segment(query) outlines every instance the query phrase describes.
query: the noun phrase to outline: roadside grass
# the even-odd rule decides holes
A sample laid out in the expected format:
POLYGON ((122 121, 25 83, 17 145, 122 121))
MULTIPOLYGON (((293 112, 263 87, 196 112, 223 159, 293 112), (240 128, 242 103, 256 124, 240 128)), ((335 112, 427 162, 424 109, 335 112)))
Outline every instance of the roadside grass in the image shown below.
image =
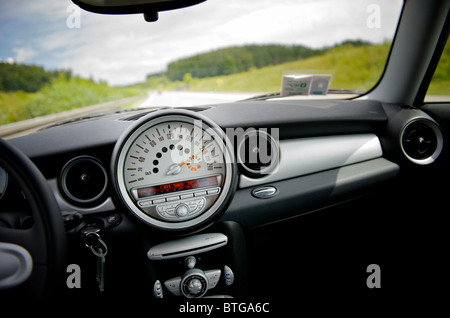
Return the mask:
POLYGON ((33 93, 26 93, 22 91, 16 92, 0 92, 0 124, 5 124, 22 120, 28 118, 25 114, 26 111, 23 105, 27 105, 30 101, 32 99, 33 93))
POLYGON ((450 95, 450 39, 447 39, 447 41, 435 72, 427 92, 427 94, 432 95, 450 95))
POLYGON ((0 92, 0 124, 4 124, 69 110, 91 105, 138 95, 142 94, 141 89, 130 87, 111 87, 104 83, 94 83, 93 81, 72 76, 69 80, 62 76, 53 80, 39 91, 35 93, 26 93, 22 91, 12 92, 0 92))

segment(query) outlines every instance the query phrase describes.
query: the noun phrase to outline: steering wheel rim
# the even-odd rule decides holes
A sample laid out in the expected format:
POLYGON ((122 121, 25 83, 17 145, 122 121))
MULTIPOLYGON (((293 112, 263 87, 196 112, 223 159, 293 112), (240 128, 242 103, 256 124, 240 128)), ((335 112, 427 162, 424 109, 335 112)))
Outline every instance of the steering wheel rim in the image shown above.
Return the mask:
POLYGON ((32 259, 32 271, 25 281, 17 286, 12 285, 11 288, 3 288, 0 294, 27 296, 35 298, 40 298, 55 293, 62 282, 63 278, 66 255, 66 236, 59 208, 54 196, 43 175, 28 157, 10 144, 0 138, 0 165, 21 188, 29 203, 33 220, 32 227, 25 229, 17 229, 0 226, 0 242, 21 247, 28 252, 32 259))

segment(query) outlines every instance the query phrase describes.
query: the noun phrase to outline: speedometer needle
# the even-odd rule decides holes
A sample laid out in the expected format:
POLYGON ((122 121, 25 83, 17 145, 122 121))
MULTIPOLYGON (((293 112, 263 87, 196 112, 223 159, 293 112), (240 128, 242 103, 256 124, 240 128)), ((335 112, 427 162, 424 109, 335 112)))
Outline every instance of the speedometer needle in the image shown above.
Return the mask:
POLYGON ((177 174, 181 172, 181 168, 178 164, 174 164, 170 166, 169 169, 166 174, 167 175, 177 174))
POLYGON ((179 167, 181 167, 187 163, 188 162, 195 158, 197 156, 204 152, 207 148, 211 146, 211 144, 209 145, 201 150, 201 151, 191 157, 187 160, 180 164, 179 167))
POLYGON ((211 144, 209 145, 196 154, 190 157, 190 158, 178 165, 175 164, 175 165, 170 166, 169 171, 165 174, 167 175, 176 174, 180 172, 181 167, 196 157, 202 153, 208 148, 212 145, 211 144))

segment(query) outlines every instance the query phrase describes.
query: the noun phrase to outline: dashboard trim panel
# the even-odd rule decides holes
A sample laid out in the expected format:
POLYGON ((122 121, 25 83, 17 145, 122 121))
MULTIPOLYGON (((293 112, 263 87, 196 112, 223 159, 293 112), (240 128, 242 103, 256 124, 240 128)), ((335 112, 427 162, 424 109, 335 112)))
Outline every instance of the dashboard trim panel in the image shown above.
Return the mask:
POLYGON ((280 141, 280 158, 278 168, 272 173, 264 177, 256 179, 244 175, 240 175, 239 188, 251 187, 291 178, 340 167, 376 158, 381 157, 383 153, 380 142, 377 136, 373 134, 357 134, 355 135, 344 135, 306 138, 287 140, 280 141))
POLYGON ((264 200, 252 197, 252 187, 237 190, 231 204, 219 221, 235 221, 250 229, 301 215, 345 200, 366 192, 366 190, 392 180, 398 175, 400 168, 397 164, 383 158, 378 158, 347 166, 271 183, 270 184, 278 189, 278 193, 275 197, 264 200))

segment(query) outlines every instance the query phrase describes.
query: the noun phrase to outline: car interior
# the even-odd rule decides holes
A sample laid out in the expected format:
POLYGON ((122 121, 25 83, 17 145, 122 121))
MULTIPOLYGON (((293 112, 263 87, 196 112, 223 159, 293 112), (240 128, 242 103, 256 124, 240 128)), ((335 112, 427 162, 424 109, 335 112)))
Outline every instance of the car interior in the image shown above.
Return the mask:
MULTIPOLYGON (((448 188, 445 181, 450 177, 448 145, 450 114, 448 102, 425 102, 426 93, 448 38, 450 0, 409 0, 404 2, 396 32, 382 76, 370 91, 351 99, 294 99, 270 95, 233 102, 192 107, 160 107, 113 112, 54 125, 25 136, 0 141, 0 180, 9 187, 0 196, 0 295, 13 298, 64 299, 144 299, 149 302, 168 301, 181 302, 214 298, 250 299, 265 303, 280 301, 293 308, 309 297, 324 299, 328 296, 349 299, 431 294, 446 286, 448 234, 446 216, 448 188)), ((146 21, 158 21, 158 12, 190 6, 203 1, 108 1, 74 0, 82 9, 103 14, 144 14, 146 21)))

